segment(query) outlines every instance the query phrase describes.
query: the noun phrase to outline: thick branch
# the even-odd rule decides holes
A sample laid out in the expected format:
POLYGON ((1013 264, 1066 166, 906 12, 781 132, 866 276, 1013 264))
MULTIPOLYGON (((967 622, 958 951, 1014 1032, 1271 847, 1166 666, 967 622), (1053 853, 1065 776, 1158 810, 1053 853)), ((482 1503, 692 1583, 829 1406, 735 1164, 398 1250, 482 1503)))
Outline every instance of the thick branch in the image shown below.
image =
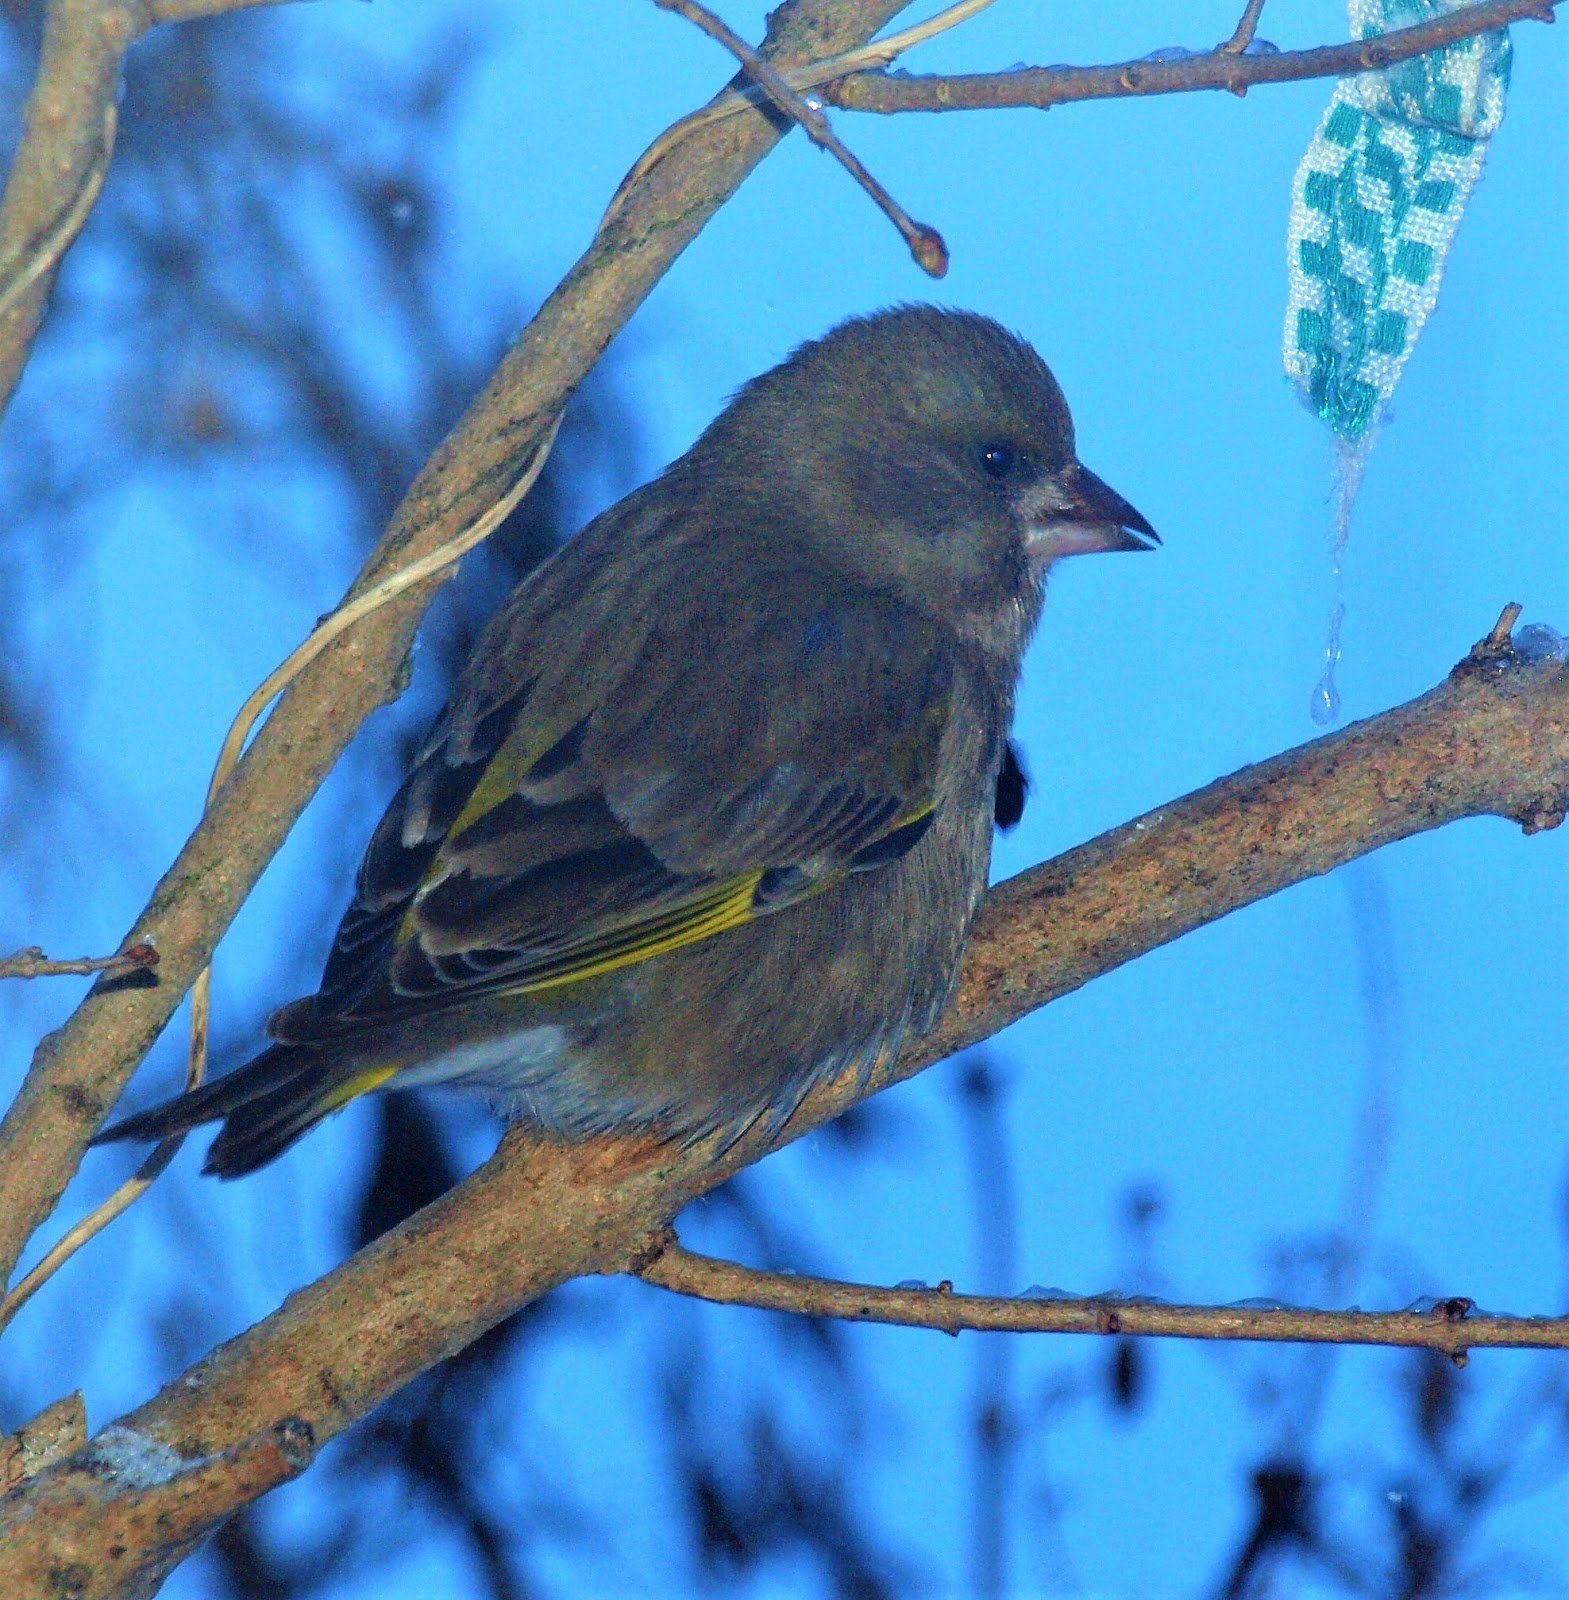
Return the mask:
POLYGON ((1167 1304, 1108 1296, 980 1296, 956 1293, 950 1283, 916 1288, 890 1288, 758 1270, 684 1249, 671 1234, 665 1248, 637 1268, 637 1276, 655 1286, 715 1303, 837 1319, 931 1329, 955 1335, 962 1331, 1032 1332, 1373 1345, 1432 1349, 1462 1363, 1471 1348, 1569 1348, 1569 1316, 1527 1318, 1473 1312, 1472 1302, 1462 1297, 1440 1299, 1425 1308, 1383 1313, 1275 1305, 1210 1306, 1167 1304))
POLYGON ((153 1596, 167 1575, 234 1506, 245 1503, 303 1472, 315 1457, 315 1442, 308 1426, 292 1417, 267 1427, 216 1453, 184 1458, 158 1441, 114 1425, 106 1429, 58 1470, 42 1471, 28 1480, 32 1516, 8 1530, 0 1560, 9 1596, 134 1599, 153 1596))
MULTIPOLYGON (((127 943, 151 941, 160 953, 159 983, 153 987, 96 986, 66 1026, 41 1044, 20 1095, 0 1126, 0 1276, 8 1276, 32 1231, 49 1214, 79 1163, 84 1146, 165 1024, 299 814, 366 715, 395 694, 413 630, 433 588, 428 585, 369 617, 298 677, 156 890, 127 943)), ((423 470, 355 584, 358 591, 441 544, 503 495, 545 428, 658 279, 781 135, 772 115, 752 112, 702 131, 643 177, 521 336, 485 389, 423 470)), ((859 45, 899 9, 900 0, 792 0, 775 13, 769 56, 786 64, 859 45)))
MULTIPOLYGON (((1230 777, 1002 885, 988 898, 973 934, 955 1005, 941 1026, 880 1074, 877 1086, 896 1081, 1180 933, 1397 839, 1468 816, 1498 815, 1535 829, 1556 824, 1569 804, 1569 667, 1559 660, 1527 664, 1503 645, 1479 649, 1440 687, 1416 701, 1230 777)), ((646 1267, 679 1207, 765 1152, 758 1140, 743 1143, 717 1162, 703 1149, 683 1151, 630 1137, 563 1146, 515 1132, 468 1182, 291 1299, 271 1317, 212 1353, 122 1422, 189 1459, 227 1450, 286 1417, 302 1419, 322 1442, 359 1419, 413 1376, 464 1346, 517 1308, 575 1275, 646 1267)), ((811 1094, 785 1134, 792 1139, 843 1111, 862 1094, 852 1073, 811 1094)), ((28 1526, 29 1507, 63 1469, 47 1469, 7 1501, 0 1528, 28 1526)), ((70 1542, 84 1538, 81 1521, 61 1508, 49 1535, 70 1542)), ((11 1592, 7 1548, 0 1544, 0 1593, 11 1592)))
POLYGON ((1552 22, 1558 0, 1488 0, 1370 40, 1274 54, 1241 54, 1223 45, 1209 52, 1171 61, 1139 61, 1092 67, 1028 67, 986 74, 918 75, 859 72, 823 86, 821 98, 844 109, 883 113, 1031 107, 1041 109, 1076 101, 1223 89, 1241 95, 1255 85, 1339 76, 1380 69, 1458 41, 1526 19, 1552 22))

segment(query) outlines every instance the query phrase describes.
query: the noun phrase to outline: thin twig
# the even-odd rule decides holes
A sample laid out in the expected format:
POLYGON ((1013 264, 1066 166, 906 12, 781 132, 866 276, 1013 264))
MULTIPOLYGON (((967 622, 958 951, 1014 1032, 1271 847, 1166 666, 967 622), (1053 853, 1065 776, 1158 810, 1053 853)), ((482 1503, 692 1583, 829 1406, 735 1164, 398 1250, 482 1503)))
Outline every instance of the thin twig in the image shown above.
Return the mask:
MULTIPOLYGON (((385 578, 327 616, 246 699, 223 740, 208 787, 205 806, 210 809, 220 789, 234 771, 254 727, 268 705, 337 638, 368 615, 410 589, 454 568, 462 557, 493 533, 534 486, 553 448, 562 422, 558 413, 531 458, 528 468, 508 492, 441 546, 385 578)), ((191 1029, 186 1089, 195 1088, 204 1078, 210 1014, 211 965, 199 972, 191 989, 191 1029)))
POLYGON ((1218 47, 1221 53, 1240 55, 1245 53, 1253 42, 1265 0, 1249 0, 1232 36, 1218 47))
MULTIPOLYGON (((879 71, 909 49, 970 19, 993 0, 963 0, 922 23, 850 51, 784 70, 778 75, 796 92, 828 88, 823 98, 843 108, 886 113, 1017 106, 1045 108, 1070 101, 1226 89, 1240 96, 1256 84, 1329 77, 1390 65, 1518 20, 1553 21, 1558 0, 1494 0, 1366 41, 1267 55, 1246 55, 1246 45, 1231 49, 1247 17, 1230 40, 1210 53, 1171 63, 1132 62, 1096 67, 1025 68, 997 74, 890 78, 879 71), (1027 90, 1016 85, 1020 73, 1030 74, 1027 90), (916 92, 885 86, 922 84, 916 92)), ((767 98, 761 89, 752 86, 727 90, 713 102, 673 124, 648 147, 623 180, 600 222, 601 232, 618 215, 625 197, 673 148, 704 127, 752 109, 767 98)))
POLYGON ((851 1321, 926 1328, 955 1335, 962 1331, 1093 1334, 1201 1339, 1420 1347, 1441 1352, 1462 1365, 1470 1348, 1569 1348, 1569 1316, 1527 1317, 1474 1313, 1471 1300, 1454 1296, 1417 1309, 1381 1313, 1270 1305, 1181 1305, 1110 1296, 1036 1298, 961 1294, 946 1280, 933 1288, 883 1288, 848 1282, 762 1271, 689 1251, 669 1232, 654 1248, 657 1253, 634 1264, 634 1275, 653 1285, 710 1302, 851 1321))
POLYGON ((29 946, 0 961, 0 979, 9 978, 33 979, 48 976, 75 975, 98 975, 115 978, 150 969, 158 964, 158 952, 150 943, 140 942, 110 956, 61 959, 49 959, 39 946, 29 946))
MULTIPOLYGON (((252 729, 269 703, 332 642, 366 616, 408 590, 454 568, 460 559, 492 533, 534 486, 553 448, 562 421, 559 414, 549 427, 521 477, 503 497, 437 549, 393 573, 326 617, 246 700, 223 741, 207 793, 208 809, 236 766, 252 729)), ((170 1164, 186 1137, 182 1132, 164 1139, 149 1153, 137 1170, 94 1210, 71 1227, 0 1300, 0 1333, 23 1306, 71 1257, 140 1198, 170 1164)), ((185 1088, 197 1088, 204 1078, 210 1025, 211 966, 200 970, 191 988, 191 1028, 185 1088)))
POLYGON ((1135 61, 1092 67, 1028 67, 993 73, 949 75, 893 75, 877 72, 857 72, 823 87, 823 99, 844 109, 884 113, 1021 108, 1047 109, 1064 103, 1225 89, 1240 95, 1256 85, 1372 72, 1521 20, 1553 21, 1558 0, 1485 0, 1367 40, 1275 54, 1231 54, 1222 48, 1174 61, 1135 61))
POLYGON ((658 7, 679 14, 730 51, 775 107, 800 125, 812 141, 833 155, 891 221, 905 240, 916 262, 933 278, 941 279, 947 273, 949 258, 946 244, 936 229, 914 220, 835 134, 820 108, 802 98, 766 60, 698 0, 653 0, 658 7))
MULTIPOLYGON (((786 85, 801 93, 855 71, 886 67, 902 53, 957 26, 987 8, 995 0, 960 0, 927 20, 858 48, 778 72, 786 85)), ((760 106, 768 97, 757 85, 726 89, 716 100, 672 124, 644 151, 617 189, 600 224, 601 231, 617 213, 624 196, 677 145, 706 126, 760 106)))

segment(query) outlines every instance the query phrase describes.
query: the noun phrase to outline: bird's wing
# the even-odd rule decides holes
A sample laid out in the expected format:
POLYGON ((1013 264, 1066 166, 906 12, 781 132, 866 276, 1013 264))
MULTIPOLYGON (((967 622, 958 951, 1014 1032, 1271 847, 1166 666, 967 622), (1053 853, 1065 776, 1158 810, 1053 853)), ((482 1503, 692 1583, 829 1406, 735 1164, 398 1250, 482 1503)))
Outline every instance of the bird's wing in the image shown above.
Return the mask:
POLYGON ((383 1024, 424 1009, 485 993, 542 991, 607 973, 722 932, 904 855, 932 823, 938 756, 953 700, 951 660, 936 627, 887 600, 795 574, 761 582, 715 582, 657 596, 618 670, 560 671, 547 639, 525 648, 512 630, 513 661, 455 696, 372 840, 317 997, 279 1014, 279 1036, 293 1040, 383 1024))

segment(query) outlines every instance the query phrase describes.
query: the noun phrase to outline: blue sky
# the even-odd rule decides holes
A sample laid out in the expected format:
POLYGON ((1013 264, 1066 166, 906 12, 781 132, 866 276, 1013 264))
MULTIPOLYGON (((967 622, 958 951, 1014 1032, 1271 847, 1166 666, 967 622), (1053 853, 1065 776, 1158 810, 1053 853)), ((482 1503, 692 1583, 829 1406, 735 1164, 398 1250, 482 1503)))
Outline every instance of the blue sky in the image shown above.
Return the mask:
MULTIPOLYGON (((1072 563, 1055 578, 1021 692, 1018 731, 1035 787, 1023 824, 995 853, 1001 877, 1315 732, 1306 714, 1329 612, 1330 442, 1280 375, 1289 181, 1331 93, 1322 81, 1218 95, 942 117, 836 118, 841 133, 908 210, 945 233, 954 266, 935 288, 845 174, 798 135, 786 140, 659 286, 614 350, 650 472, 685 448, 738 384, 847 314, 926 297, 992 314, 1036 343, 1070 397, 1084 460, 1149 516, 1166 542, 1156 558, 1072 563)), ((1117 1202, 1131 1182, 1157 1183, 1168 1201, 1157 1239, 1170 1297, 1222 1301, 1279 1292, 1271 1248, 1336 1227, 1346 1207, 1349 1150, 1373 1080, 1394 1108, 1365 1269, 1349 1298, 1380 1307, 1441 1291, 1520 1313, 1563 1306, 1569 842, 1486 819, 1409 842, 1203 930, 1060 1002, 999 1038, 1021 1222, 1019 1283, 1130 1288, 1117 1202)), ((1569 75, 1562 30, 1520 25, 1509 114, 1455 245, 1441 299, 1368 466, 1346 559, 1345 717, 1367 715, 1433 686, 1513 598, 1531 619, 1569 628, 1569 424, 1563 403, 1569 246, 1569 75)), ((238 701, 338 594, 349 568, 328 552, 315 592, 284 594, 252 565, 216 570, 191 529, 151 497, 118 505, 94 555, 68 572, 43 628, 95 620, 96 658, 80 687, 95 780, 138 837, 82 902, 10 937, 84 949, 113 942, 195 816, 212 753, 238 701)), ((649 140, 730 76, 718 48, 652 5, 576 0, 572 7, 489 7, 493 45, 464 102, 452 154, 458 250, 501 262, 527 295, 542 293, 572 264, 620 177, 649 140)), ((1286 1373, 1300 1352, 1161 1351, 1157 1397, 1136 1429, 1083 1407, 1058 1429, 1034 1479, 1069 1486, 1056 1518, 1022 1516, 1013 1569, 1020 1593, 1191 1594, 1237 1530, 1236 1462, 1249 1385, 1286 1373)), ((215 1194, 188 1151, 160 1197, 116 1235, 143 1247, 112 1265, 103 1240, 26 1313, 36 1338, 56 1338, 95 1269, 123 1295, 194 1272, 224 1275, 235 1329, 337 1258, 312 1216, 356 1162, 352 1113, 258 1178, 215 1194), (218 1205, 232 1243, 198 1266, 155 1245, 159 1222, 218 1205)), ((849 1164, 809 1140, 768 1162, 763 1181, 829 1244, 833 1271, 871 1281, 975 1279, 974 1221, 947 1066, 896 1092, 907 1129, 884 1154, 849 1164)), ((975 1347, 919 1333, 855 1330, 899 1421, 899 1448, 865 1486, 935 1573, 956 1580, 965 1513, 952 1458, 975 1347)), ((907 62, 912 70, 1111 60, 1227 36, 1233 4, 1003 4, 907 62)), ((530 1423, 561 1442, 565 1472, 654 1521, 661 1493, 653 1469, 618 1433, 614 1382, 636 1345, 612 1335, 560 1358, 530 1423)), ((286 7, 267 20, 310 60, 406 52, 450 8, 389 0, 374 6, 286 7)), ((307 821, 219 956, 219 1007, 272 970, 319 822, 307 821)), ((1318 1434, 1330 1458, 1394 1452, 1386 1395, 1393 1354, 1338 1355, 1318 1434)), ((1557 1480, 1518 1507, 1514 1542, 1546 1558, 1562 1556, 1569 1484, 1557 1480)), ((1339 7, 1275 0, 1260 31, 1286 49, 1344 36, 1339 7)), ((149 1372, 83 1352, 95 1422, 147 1392, 149 1372)), ((1021 1394, 1095 1351, 1040 1340, 1019 1351, 1021 1394)), ((652 1290, 596 1283, 574 1291, 633 1321, 652 1290)), ((1506 1387, 1533 1371, 1526 1356, 1488 1354, 1473 1367, 1506 1387)), ((65 1002, 32 994, 16 1004, 17 1039, 65 1002)), ((436 1565, 398 1593, 462 1594, 436 1565)), ((727 4, 727 20, 757 38, 763 7, 727 4)), ((101 1166, 79 1184, 84 1206, 112 1180, 101 1166)))

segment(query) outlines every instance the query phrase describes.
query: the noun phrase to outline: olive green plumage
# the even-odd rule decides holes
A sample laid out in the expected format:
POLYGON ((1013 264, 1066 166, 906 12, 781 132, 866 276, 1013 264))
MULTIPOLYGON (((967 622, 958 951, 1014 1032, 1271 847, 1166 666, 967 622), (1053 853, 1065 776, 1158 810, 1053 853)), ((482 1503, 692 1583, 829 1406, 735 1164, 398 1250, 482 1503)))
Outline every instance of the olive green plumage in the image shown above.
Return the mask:
POLYGON ((1085 550, 1147 548, 1148 523, 1076 462, 1070 418, 1057 384, 1031 347, 978 316, 911 306, 848 322, 744 387, 683 459, 599 517, 519 586, 489 625, 370 843, 317 994, 275 1013, 272 1047, 231 1075, 114 1126, 99 1137, 149 1139, 221 1117, 206 1169, 231 1177, 265 1163, 328 1113, 368 1089, 450 1081, 482 1088, 508 1113, 569 1136, 637 1126, 685 1139, 783 1121, 819 1076, 875 1057, 932 1024, 946 1003, 988 870, 993 802, 1020 667, 1052 559, 1085 550))

